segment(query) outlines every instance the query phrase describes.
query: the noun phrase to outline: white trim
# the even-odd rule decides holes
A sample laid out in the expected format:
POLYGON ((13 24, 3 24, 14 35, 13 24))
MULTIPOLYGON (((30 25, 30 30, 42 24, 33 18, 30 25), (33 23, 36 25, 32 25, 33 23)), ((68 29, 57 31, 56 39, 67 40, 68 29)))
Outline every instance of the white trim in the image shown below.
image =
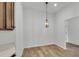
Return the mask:
POLYGON ((57 45, 53 43, 49 43, 43 44, 42 43, 38 45, 28 46, 24 46, 24 48, 27 48, 36 47, 48 45, 54 45, 52 44, 57 45))
POLYGON ((24 48, 22 48, 20 55, 21 58, 23 53, 24 48))

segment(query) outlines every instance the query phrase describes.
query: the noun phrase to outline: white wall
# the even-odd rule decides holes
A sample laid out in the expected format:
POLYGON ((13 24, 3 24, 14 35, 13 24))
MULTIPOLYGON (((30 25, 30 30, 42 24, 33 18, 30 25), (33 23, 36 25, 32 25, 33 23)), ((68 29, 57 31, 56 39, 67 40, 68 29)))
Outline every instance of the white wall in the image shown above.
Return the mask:
POLYGON ((65 25, 64 20, 68 19, 73 15, 71 10, 69 9, 65 9, 56 14, 56 21, 55 25, 56 23, 55 28, 56 41, 55 43, 61 47, 64 48, 66 48, 66 43, 65 30, 65 25))
POLYGON ((55 28, 55 37, 56 35, 55 39, 56 37, 56 42, 55 43, 63 48, 66 48, 66 40, 67 42, 65 30, 66 29, 65 26, 65 20, 70 19, 79 15, 79 4, 77 2, 76 4, 72 4, 72 5, 64 8, 57 13, 56 14, 55 28))
POLYGON ((54 36, 54 22, 55 18, 54 20, 54 15, 50 14, 48 15, 49 29, 48 27, 47 32, 45 26, 44 27, 45 18, 45 13, 44 12, 40 12, 35 10, 25 8, 23 11, 25 12, 23 12, 24 14, 23 13, 24 19, 23 23, 24 22, 23 24, 24 28, 24 33, 23 31, 24 35, 24 42, 23 40, 24 44, 25 49, 27 47, 32 47, 37 46, 50 44, 54 44, 54 39, 55 41, 54 36))
POLYGON ((23 10, 21 9, 23 9, 21 4, 22 3, 19 2, 15 3, 15 19, 16 31, 16 56, 22 56, 23 46, 23 10))
POLYGON ((13 31, 0 31, 0 45, 12 43, 15 43, 16 37, 15 33, 16 34, 15 30, 14 29, 13 31))
POLYGON ((68 42, 79 45, 79 16, 68 20, 67 23, 68 21, 68 40, 69 38, 68 42))

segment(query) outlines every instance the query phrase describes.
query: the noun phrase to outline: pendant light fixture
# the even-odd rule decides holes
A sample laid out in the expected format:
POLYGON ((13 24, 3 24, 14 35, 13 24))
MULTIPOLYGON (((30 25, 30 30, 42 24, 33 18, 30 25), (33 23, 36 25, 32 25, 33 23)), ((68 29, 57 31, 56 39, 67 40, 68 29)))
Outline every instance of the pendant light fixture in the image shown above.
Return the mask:
POLYGON ((45 26, 47 29, 49 25, 48 22, 48 16, 47 18, 48 15, 47 10, 47 6, 48 2, 45 2, 46 6, 46 17, 45 22, 45 26))

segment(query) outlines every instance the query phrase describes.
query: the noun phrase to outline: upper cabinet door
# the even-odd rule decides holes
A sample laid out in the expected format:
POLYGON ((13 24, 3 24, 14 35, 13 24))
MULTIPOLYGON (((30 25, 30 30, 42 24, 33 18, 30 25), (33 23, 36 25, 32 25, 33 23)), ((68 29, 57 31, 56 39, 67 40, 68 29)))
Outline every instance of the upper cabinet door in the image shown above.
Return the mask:
POLYGON ((14 3, 12 2, 7 2, 6 5, 6 28, 10 30, 12 30, 14 27, 14 3))
POLYGON ((5 14, 5 7, 4 3, 0 2, 0 30, 4 29, 4 24, 5 16, 4 18, 5 14))

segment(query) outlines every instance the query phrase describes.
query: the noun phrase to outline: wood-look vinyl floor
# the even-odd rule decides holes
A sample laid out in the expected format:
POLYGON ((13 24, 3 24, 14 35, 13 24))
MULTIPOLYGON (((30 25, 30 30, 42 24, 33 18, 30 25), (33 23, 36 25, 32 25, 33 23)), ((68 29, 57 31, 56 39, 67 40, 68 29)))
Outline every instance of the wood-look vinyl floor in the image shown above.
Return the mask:
POLYGON ((30 48, 26 48, 24 49, 22 57, 79 57, 79 48, 75 47, 75 49, 72 45, 71 47, 67 46, 69 47, 65 50, 56 45, 46 45, 48 46, 43 46, 30 48))

